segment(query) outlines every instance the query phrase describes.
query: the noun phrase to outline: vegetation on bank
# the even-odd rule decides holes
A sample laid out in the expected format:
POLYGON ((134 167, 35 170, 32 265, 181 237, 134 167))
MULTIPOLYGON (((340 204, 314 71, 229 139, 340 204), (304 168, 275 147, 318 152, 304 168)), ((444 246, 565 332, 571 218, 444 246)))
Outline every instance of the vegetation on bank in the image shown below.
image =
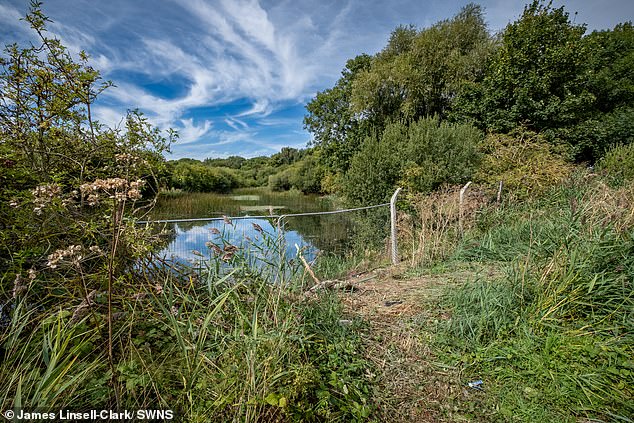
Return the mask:
POLYGON ((189 191, 206 190, 224 191, 239 186, 268 186, 274 190, 298 189, 304 192, 336 193, 354 203, 367 203, 388 197, 396 185, 405 186, 415 192, 430 192, 443 183, 498 181, 510 176, 489 161, 476 166, 481 154, 505 154, 520 145, 522 150, 535 148, 534 157, 563 165, 598 162, 612 147, 631 144, 634 134, 632 74, 634 51, 634 29, 629 21, 613 28, 586 34, 585 25, 572 22, 565 8, 553 8, 551 4, 535 0, 526 6, 521 17, 498 34, 492 34, 487 30, 483 8, 473 4, 465 6, 456 16, 422 29, 404 25, 395 29, 383 50, 372 56, 364 54, 349 60, 334 86, 317 94, 306 106, 305 128, 314 135, 310 147, 304 150, 287 148, 272 157, 207 159, 202 162, 185 158, 169 164, 169 185, 189 191), (380 165, 371 181, 364 179, 368 161, 380 165), (440 170, 451 163, 455 168, 449 171, 440 170), (445 145, 445 140, 455 140, 452 145, 445 145))
MULTIPOLYGON (((634 220, 631 212, 634 205, 634 180, 615 190, 605 184, 606 179, 585 171, 579 171, 570 178, 539 196, 523 201, 508 201, 479 209, 472 228, 459 242, 449 246, 445 260, 435 262, 440 273, 474 264, 488 270, 482 273, 471 273, 457 286, 446 290, 440 307, 450 316, 438 322, 433 333, 434 350, 440 359, 470 380, 484 379, 486 392, 468 414, 472 418, 496 421, 577 421, 581 418, 605 421, 626 421, 634 412, 634 360, 634 289, 634 220)), ((462 404, 463 411, 470 408, 462 404)))

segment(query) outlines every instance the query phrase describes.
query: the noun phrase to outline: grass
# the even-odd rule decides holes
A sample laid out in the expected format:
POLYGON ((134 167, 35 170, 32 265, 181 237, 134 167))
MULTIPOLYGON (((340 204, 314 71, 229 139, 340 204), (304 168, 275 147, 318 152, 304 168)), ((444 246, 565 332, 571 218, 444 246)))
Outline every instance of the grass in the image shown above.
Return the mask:
POLYGON ((241 188, 228 194, 208 193, 191 193, 180 191, 166 191, 161 193, 156 207, 152 210, 151 219, 168 219, 214 217, 219 217, 223 215, 234 216, 249 214, 256 214, 269 215, 268 205, 273 206, 273 214, 324 211, 329 210, 331 206, 330 202, 315 195, 305 195, 296 191, 273 192, 266 188, 241 188))
POLYGON ((472 417, 488 421, 550 421, 575 422, 585 418, 591 421, 628 421, 634 413, 634 318, 634 296, 632 288, 634 277, 634 227, 627 219, 632 206, 632 186, 619 192, 606 188, 599 180, 588 184, 583 175, 531 202, 491 209, 481 216, 477 226, 467 235, 449 260, 455 264, 474 261, 491 264, 505 270, 488 277, 468 278, 460 287, 446 292, 443 306, 451 318, 438 324, 432 335, 436 349, 448 365, 454 366, 469 379, 483 379, 487 393, 482 400, 482 413, 475 412, 472 417), (612 218, 605 218, 608 210, 612 212, 612 218))
MULTIPOLYGON (((96 296, 92 311, 79 320, 72 318, 78 304, 70 300, 62 309, 43 309, 32 303, 29 292, 23 293, 12 312, 11 323, 0 335, 3 354, 0 370, 1 409, 44 407, 48 409, 66 407, 74 411, 118 407, 127 409, 158 408, 175 410, 180 421, 363 421, 372 411, 367 365, 357 327, 341 325, 340 302, 328 293, 309 301, 302 295, 303 278, 301 268, 289 273, 297 276, 283 284, 277 283, 276 268, 253 267, 250 260, 237 250, 224 274, 209 272, 198 276, 157 267, 136 269, 127 279, 118 281, 115 310, 117 316, 114 329, 114 374, 109 370, 105 347, 105 319, 102 293, 96 296)), ((217 269, 218 257, 210 257, 207 269, 217 269)))
MULTIPOLYGON (((611 188, 581 173, 570 181, 533 200, 487 205, 482 196, 466 210, 463 238, 456 232, 455 192, 441 193, 425 202, 419 199, 417 220, 399 222, 410 228, 405 265, 390 271, 376 270, 384 265, 381 254, 321 255, 313 265, 319 279, 345 279, 369 271, 373 272, 359 291, 338 295, 326 292, 308 300, 302 293, 311 282, 298 259, 285 267, 255 265, 246 249, 210 256, 198 275, 186 268, 169 270, 159 266, 138 266, 115 280, 114 366, 108 366, 106 296, 102 289, 87 306, 79 295, 82 279, 69 268, 60 273, 65 280, 39 281, 50 285, 58 301, 54 308, 38 302, 33 283, 3 306, 10 318, 1 333, 0 406, 4 409, 24 407, 69 408, 78 411, 94 408, 170 408, 183 421, 371 421, 628 422, 634 414, 634 293, 634 184, 611 188), (484 392, 469 388, 466 383, 482 379, 484 392), (435 210, 424 206, 440 201, 435 210)), ((263 260, 277 258, 275 238, 255 248, 268 251, 263 260)))

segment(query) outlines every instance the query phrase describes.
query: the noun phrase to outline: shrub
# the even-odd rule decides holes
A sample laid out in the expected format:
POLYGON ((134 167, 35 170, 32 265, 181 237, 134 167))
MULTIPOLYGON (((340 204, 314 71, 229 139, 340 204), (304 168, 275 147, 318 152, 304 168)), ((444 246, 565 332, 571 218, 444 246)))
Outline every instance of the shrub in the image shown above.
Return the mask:
POLYGON ((470 125, 441 122, 438 117, 422 119, 408 126, 401 123, 388 125, 380 138, 372 137, 366 139, 359 153, 353 157, 350 169, 346 176, 344 191, 347 198, 353 203, 365 205, 388 200, 397 184, 414 192, 429 193, 444 183, 455 184, 463 183, 469 180, 476 168, 479 159, 478 146, 481 140, 481 132, 470 125))
POLYGON ((292 174, 293 170, 289 169, 285 170, 275 174, 268 177, 268 185, 271 191, 287 191, 291 189, 292 185, 291 180, 293 176, 292 174))
POLYGON ((621 186, 627 182, 634 179, 634 144, 618 146, 610 150, 599 162, 597 166, 598 170, 606 175, 610 183, 614 186, 621 186))
POLYGON ((484 156, 475 177, 479 181, 491 184, 497 184, 502 181, 506 191, 510 192, 516 197, 521 199, 544 193, 547 189, 560 183, 569 176, 573 168, 556 149, 544 141, 541 136, 528 132, 524 132, 516 135, 506 135, 494 134, 487 137, 483 145, 484 156))

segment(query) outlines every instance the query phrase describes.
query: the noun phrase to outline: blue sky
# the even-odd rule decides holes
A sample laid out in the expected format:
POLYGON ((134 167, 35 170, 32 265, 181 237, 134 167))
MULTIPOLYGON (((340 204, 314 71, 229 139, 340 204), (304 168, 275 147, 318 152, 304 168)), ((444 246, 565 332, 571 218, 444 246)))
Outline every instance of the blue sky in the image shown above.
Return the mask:
MULTIPOLYGON (((43 10, 54 22, 48 29, 75 53, 84 49, 91 57, 91 64, 117 86, 103 93, 94 111, 100 121, 111 126, 118 125, 127 109, 140 108, 158 127, 178 129, 181 138, 168 158, 194 157, 199 159, 237 155, 248 157, 273 154, 285 146, 304 147, 311 135, 303 129, 304 106, 318 91, 331 87, 337 79, 346 60, 362 53, 374 54, 385 45, 391 31, 399 24, 411 24, 423 28, 457 13, 469 1, 417 0, 380 1, 376 0, 80 0, 44 0, 43 10)), ((558 0, 554 6, 563 5, 577 23, 586 23, 589 30, 611 28, 618 23, 634 19, 634 0, 558 0)), ((3 44, 28 41, 32 35, 26 26, 18 20, 28 9, 28 0, 0 0, 0 39, 3 44)), ((484 7, 488 25, 492 31, 499 30, 521 14, 525 2, 512 0, 486 0, 478 3, 484 7)))

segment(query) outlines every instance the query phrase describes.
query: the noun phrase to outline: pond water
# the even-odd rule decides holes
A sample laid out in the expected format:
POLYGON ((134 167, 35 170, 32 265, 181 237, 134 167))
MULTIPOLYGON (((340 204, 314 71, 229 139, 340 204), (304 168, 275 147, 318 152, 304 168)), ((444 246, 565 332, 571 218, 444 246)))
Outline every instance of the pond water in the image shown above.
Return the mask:
POLYGON ((205 218, 216 218, 216 220, 170 223, 165 225, 171 234, 159 255, 176 260, 193 263, 203 262, 213 254, 225 255, 217 249, 224 249, 228 245, 238 246, 240 254, 262 261, 278 261, 282 250, 287 259, 296 257, 298 247, 307 260, 313 260, 318 252, 341 254, 345 252, 350 242, 353 225, 352 216, 344 214, 292 217, 282 219, 283 237, 279 237, 276 218, 267 218, 263 216, 329 211, 335 208, 331 200, 314 195, 306 195, 296 192, 273 193, 265 189, 242 189, 229 194, 201 193, 169 193, 162 195, 149 220, 205 218), (247 217, 225 222, 221 216, 247 217))

